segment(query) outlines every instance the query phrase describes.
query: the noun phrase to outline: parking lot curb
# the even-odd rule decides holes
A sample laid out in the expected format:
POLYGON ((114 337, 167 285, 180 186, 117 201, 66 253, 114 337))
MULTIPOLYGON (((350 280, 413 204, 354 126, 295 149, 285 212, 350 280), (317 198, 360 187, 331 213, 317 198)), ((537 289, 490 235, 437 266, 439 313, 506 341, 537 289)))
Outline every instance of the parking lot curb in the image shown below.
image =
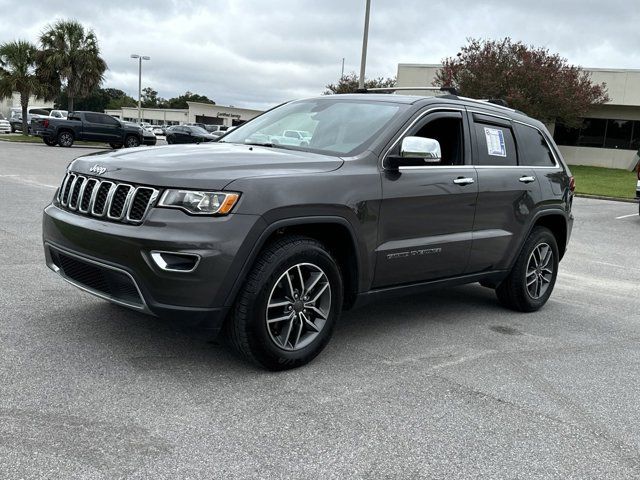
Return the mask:
POLYGON ((614 197, 605 196, 599 195, 581 194, 577 194, 574 196, 578 197, 594 199, 603 200, 614 201, 628 203, 637 203, 638 201, 634 199, 629 199, 614 197))

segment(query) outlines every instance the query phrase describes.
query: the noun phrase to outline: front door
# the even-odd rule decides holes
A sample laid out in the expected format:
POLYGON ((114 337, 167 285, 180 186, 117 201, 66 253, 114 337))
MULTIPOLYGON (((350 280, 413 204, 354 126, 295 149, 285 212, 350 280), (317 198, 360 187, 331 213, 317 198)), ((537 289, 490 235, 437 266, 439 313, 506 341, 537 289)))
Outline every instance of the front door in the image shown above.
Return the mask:
POLYGON ((399 138, 389 152, 388 156, 399 155, 400 144, 405 136, 416 136, 436 139, 440 144, 442 157, 439 163, 431 163, 394 170, 383 169, 381 174, 383 195, 380 213, 379 229, 374 288, 389 286, 402 283, 426 281, 462 275, 466 269, 472 241, 472 233, 478 188, 476 171, 471 162, 471 153, 468 124, 464 110, 447 108, 439 109, 432 107, 399 138))

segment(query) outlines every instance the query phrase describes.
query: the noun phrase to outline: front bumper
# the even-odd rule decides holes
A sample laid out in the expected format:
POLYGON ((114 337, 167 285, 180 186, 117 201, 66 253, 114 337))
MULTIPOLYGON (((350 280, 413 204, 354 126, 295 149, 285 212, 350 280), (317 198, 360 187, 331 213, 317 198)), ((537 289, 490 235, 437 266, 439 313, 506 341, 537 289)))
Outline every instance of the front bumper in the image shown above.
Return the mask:
MULTIPOLYGON (((66 280, 84 290, 121 305, 165 318, 175 319, 189 326, 214 330, 219 330, 233 301, 231 297, 232 288, 253 244, 264 227, 264 222, 259 216, 233 214, 226 217, 200 217, 190 216, 178 210, 153 208, 142 225, 123 224, 85 216, 67 211, 53 204, 46 207, 43 216, 43 238, 47 265, 66 280), (196 268, 189 272, 163 271, 151 257, 151 251, 159 251, 194 254, 200 258, 196 268), (119 290, 104 289, 87 275, 95 275, 91 269, 103 269, 106 273, 114 272, 116 284, 126 283, 128 277, 131 281, 123 297, 119 290), (76 274, 60 266, 60 254, 79 262, 81 271, 76 274), (135 297, 136 289, 139 294, 139 302, 135 297)), ((112 282, 108 279, 101 282, 112 282)))

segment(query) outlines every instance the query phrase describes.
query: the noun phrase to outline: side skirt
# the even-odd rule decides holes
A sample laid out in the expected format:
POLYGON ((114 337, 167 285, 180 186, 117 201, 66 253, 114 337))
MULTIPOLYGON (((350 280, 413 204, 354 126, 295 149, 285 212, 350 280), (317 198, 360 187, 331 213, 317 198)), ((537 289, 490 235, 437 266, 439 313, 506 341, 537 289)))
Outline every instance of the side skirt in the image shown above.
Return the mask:
POLYGON ((484 272, 443 279, 382 288, 370 290, 366 292, 359 293, 352 308, 357 308, 375 302, 400 296, 404 296, 417 294, 431 290, 472 283, 484 280, 490 283, 498 284, 510 273, 506 270, 484 272))

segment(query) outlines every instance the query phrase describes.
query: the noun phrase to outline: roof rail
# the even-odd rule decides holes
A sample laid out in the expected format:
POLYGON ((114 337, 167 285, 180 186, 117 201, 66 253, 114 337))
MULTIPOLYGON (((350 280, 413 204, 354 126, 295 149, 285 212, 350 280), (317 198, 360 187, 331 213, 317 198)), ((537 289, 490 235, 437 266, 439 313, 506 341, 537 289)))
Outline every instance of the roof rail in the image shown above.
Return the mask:
POLYGON ((457 89, 454 87, 377 87, 361 90, 358 91, 362 93, 373 92, 385 92, 408 91, 412 91, 419 90, 424 91, 447 92, 452 95, 459 96, 457 89))

